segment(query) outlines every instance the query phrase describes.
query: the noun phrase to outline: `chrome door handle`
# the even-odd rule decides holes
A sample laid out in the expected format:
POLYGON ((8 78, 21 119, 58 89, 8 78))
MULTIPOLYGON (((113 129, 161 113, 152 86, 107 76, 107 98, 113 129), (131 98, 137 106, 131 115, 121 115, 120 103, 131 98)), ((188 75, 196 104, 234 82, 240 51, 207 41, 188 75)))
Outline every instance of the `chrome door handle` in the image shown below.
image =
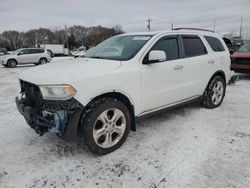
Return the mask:
POLYGON ((216 61, 212 59, 207 62, 210 64, 214 64, 215 62, 216 61))
POLYGON ((183 69, 183 66, 181 65, 176 65, 178 66, 174 67, 174 70, 178 70, 183 69))

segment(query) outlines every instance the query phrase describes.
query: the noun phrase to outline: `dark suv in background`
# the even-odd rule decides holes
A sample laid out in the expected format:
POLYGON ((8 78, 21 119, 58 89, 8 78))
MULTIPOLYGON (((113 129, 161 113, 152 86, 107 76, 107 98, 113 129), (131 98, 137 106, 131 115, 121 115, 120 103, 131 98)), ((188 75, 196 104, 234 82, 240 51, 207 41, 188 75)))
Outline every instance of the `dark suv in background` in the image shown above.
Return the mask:
POLYGON ((7 53, 7 49, 5 48, 0 48, 0 57, 2 55, 6 55, 7 53))

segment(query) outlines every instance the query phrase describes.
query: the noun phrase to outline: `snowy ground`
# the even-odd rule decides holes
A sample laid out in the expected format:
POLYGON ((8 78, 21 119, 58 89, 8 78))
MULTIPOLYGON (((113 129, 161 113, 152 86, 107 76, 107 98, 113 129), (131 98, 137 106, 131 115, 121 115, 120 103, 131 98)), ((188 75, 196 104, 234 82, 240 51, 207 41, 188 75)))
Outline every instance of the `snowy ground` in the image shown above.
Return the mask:
POLYGON ((250 76, 242 76, 242 80, 235 85, 228 87, 226 98, 220 108, 209 110, 201 108, 195 103, 163 114, 142 120, 137 125, 137 132, 132 132, 123 146, 118 150, 108 155, 99 157, 84 151, 78 143, 67 143, 62 141, 54 135, 47 134, 42 137, 38 136, 26 123, 21 115, 17 112, 14 102, 14 98, 18 90, 17 75, 22 71, 33 66, 21 67, 13 69, 0 67, 0 188, 19 187, 80 187, 84 188, 93 187, 166 187, 181 187, 200 188, 204 187, 233 188, 245 188, 250 187, 250 76))
POLYGON ((59 63, 65 61, 74 59, 74 57, 72 56, 64 56, 60 57, 56 57, 52 58, 52 59, 50 63, 56 63, 54 62, 58 63, 57 62, 59 63))

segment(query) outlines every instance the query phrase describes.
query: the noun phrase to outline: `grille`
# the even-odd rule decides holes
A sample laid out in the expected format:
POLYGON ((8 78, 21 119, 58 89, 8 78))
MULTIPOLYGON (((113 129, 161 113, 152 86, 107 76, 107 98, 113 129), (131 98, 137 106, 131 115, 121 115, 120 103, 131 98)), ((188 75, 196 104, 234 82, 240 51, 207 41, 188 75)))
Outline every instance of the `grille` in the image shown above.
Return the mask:
POLYGON ((28 102, 30 106, 34 106, 39 107, 43 104, 43 101, 41 93, 37 85, 21 80, 20 81, 21 89, 21 93, 26 95, 25 96, 25 97, 28 102))
POLYGON ((234 60, 234 63, 239 64, 250 64, 250 58, 238 58, 234 60))

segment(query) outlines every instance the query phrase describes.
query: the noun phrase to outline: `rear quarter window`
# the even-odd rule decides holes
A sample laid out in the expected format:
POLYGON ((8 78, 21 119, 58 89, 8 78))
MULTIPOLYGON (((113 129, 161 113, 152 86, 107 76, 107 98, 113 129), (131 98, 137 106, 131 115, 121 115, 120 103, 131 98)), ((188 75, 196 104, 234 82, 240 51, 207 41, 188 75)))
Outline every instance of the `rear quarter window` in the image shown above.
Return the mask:
POLYGON ((184 48, 185 57, 191 57, 198 56, 202 55, 207 54, 207 51, 204 45, 199 36, 195 35, 183 35, 182 37, 184 48))
POLYGON ((225 51, 225 49, 222 44, 220 40, 218 38, 209 36, 204 36, 206 40, 209 44, 213 51, 218 52, 225 51))

